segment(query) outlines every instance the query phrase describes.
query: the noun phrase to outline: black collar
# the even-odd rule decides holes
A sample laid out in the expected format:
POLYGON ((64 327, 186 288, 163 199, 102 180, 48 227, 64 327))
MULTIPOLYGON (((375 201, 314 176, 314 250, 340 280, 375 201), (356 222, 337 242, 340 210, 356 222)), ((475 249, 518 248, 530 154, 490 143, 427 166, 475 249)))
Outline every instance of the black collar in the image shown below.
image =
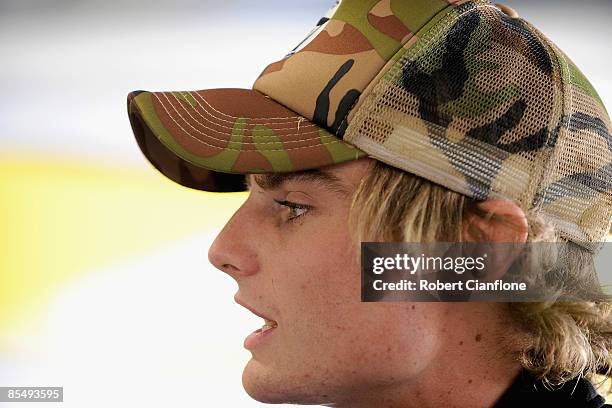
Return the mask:
POLYGON ((562 385, 551 390, 545 387, 542 381, 538 380, 526 371, 522 371, 511 386, 502 396, 498 401, 494 408, 502 408, 517 407, 521 408, 542 407, 566 407, 595 408, 612 407, 605 404, 604 398, 599 395, 589 381, 583 378, 577 378, 567 382, 562 385))

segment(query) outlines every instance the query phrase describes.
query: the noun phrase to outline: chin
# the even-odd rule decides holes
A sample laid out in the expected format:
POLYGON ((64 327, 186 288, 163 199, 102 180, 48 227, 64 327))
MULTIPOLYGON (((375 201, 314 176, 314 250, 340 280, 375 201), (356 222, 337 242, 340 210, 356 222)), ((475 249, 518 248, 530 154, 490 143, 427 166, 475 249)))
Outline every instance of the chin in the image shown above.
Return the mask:
POLYGON ((283 382, 282 379, 277 378, 272 367, 266 366, 255 360, 251 359, 244 368, 242 375, 242 383, 245 390, 250 397, 260 402, 271 404, 285 403, 287 397, 280 386, 283 382))
POLYGON ((314 385, 301 381, 296 381, 296 373, 284 375, 275 370, 271 367, 262 365, 260 362, 251 359, 245 367, 242 376, 242 381, 243 387, 250 397, 260 402, 270 404, 298 404, 305 405, 322 404, 326 402, 327 395, 317 392, 314 385))

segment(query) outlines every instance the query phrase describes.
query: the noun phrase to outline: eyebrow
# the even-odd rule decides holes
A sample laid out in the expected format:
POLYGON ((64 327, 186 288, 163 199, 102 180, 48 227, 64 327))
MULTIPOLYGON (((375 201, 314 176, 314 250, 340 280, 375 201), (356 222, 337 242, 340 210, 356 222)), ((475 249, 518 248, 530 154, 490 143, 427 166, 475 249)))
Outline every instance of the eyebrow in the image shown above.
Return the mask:
POLYGON ((251 188, 252 182, 254 182, 260 187, 265 190, 272 190, 280 188, 286 183, 291 182, 306 182, 318 184, 332 192, 339 193, 343 195, 348 195, 348 189, 339 177, 326 171, 317 169, 285 173, 250 174, 246 178, 247 188, 251 188))

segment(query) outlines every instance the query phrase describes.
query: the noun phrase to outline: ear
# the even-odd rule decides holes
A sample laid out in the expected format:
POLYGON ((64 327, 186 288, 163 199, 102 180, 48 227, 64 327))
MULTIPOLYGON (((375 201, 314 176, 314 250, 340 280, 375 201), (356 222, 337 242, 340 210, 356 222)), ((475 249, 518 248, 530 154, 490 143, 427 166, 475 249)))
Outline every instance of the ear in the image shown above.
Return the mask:
POLYGON ((478 214, 469 214, 462 227, 462 237, 465 242, 485 242, 508 243, 522 243, 526 242, 528 234, 528 225, 527 218, 524 212, 518 205, 511 201, 507 200, 488 200, 478 204, 478 208, 485 214, 489 214, 493 215, 492 217, 482 216, 478 214))
POLYGON ((528 223, 524 211, 512 201, 504 200, 488 200, 477 205, 482 214, 469 214, 462 227, 463 242, 474 243, 510 243, 515 245, 494 245, 490 248, 491 252, 487 264, 486 276, 482 276, 483 280, 492 281, 502 278, 513 264, 516 258, 523 250, 523 244, 527 241, 528 233, 528 223))

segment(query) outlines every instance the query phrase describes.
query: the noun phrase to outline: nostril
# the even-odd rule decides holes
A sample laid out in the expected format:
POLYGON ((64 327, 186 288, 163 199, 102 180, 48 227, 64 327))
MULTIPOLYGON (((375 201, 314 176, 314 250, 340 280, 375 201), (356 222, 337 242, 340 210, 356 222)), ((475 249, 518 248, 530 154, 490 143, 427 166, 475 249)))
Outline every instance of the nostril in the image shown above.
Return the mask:
POLYGON ((227 273, 238 272, 239 270, 237 267, 231 264, 229 264, 225 263, 227 264, 222 264, 221 269, 222 271, 227 273))

